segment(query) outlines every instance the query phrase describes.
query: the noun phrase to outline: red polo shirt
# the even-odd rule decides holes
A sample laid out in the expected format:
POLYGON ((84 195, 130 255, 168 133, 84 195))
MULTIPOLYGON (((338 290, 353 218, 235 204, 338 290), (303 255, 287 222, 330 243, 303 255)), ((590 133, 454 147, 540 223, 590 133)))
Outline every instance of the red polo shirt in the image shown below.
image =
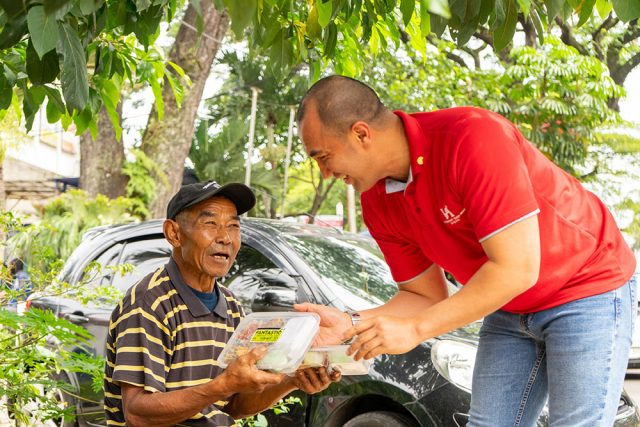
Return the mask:
POLYGON ((410 148, 411 162, 411 176, 408 184, 383 179, 361 196, 364 221, 383 252, 395 280, 400 283, 414 279, 435 263, 452 274, 460 283, 466 283, 487 260, 481 242, 511 225, 533 215, 538 215, 541 240, 541 267, 537 284, 505 305, 502 309, 516 313, 535 312, 578 299, 610 291, 624 284, 635 271, 635 259, 606 206, 574 178, 556 166, 523 137, 513 124, 498 114, 472 107, 460 107, 426 113, 408 114, 395 112, 403 121, 410 148))

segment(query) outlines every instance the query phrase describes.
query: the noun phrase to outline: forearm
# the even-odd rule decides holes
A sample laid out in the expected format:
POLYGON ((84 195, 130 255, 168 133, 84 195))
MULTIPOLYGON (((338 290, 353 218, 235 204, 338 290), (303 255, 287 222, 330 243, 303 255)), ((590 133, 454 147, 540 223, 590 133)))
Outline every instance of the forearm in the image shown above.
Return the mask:
POLYGON ((234 393, 227 387, 224 374, 207 383, 174 391, 159 393, 139 392, 127 399, 123 394, 123 404, 127 425, 134 427, 152 425, 156 427, 172 426, 190 418, 212 403, 229 398, 234 393))
POLYGON ((466 325, 498 310, 508 302, 534 285, 537 280, 537 274, 513 268, 505 267, 488 260, 472 277, 469 281, 460 291, 448 298, 424 310, 414 318, 417 332, 424 340, 434 337, 466 325))
POLYGON ((444 299, 442 298, 435 298, 419 294, 410 291, 400 290, 388 302, 380 306, 371 309, 359 311, 359 313, 363 319, 385 315, 400 317, 414 317, 423 313, 425 309, 430 307, 444 299))
POLYGON ((297 388, 289 378, 281 383, 273 385, 266 388, 261 393, 241 393, 234 395, 226 408, 227 413, 235 419, 241 419, 253 415, 273 406, 276 402, 289 393, 297 389, 297 388))

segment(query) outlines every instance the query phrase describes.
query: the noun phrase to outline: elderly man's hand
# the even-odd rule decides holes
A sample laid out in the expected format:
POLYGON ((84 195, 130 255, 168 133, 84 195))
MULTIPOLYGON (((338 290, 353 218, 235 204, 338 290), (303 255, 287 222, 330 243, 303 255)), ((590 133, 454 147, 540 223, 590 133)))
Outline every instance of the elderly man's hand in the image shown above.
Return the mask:
POLYGON ((328 388, 331 383, 340 381, 342 375, 337 371, 333 371, 330 375, 324 367, 320 367, 318 368, 311 368, 301 369, 296 372, 294 377, 291 377, 291 380, 296 387, 308 394, 312 394, 320 392, 328 388))
POLYGON ((222 374, 223 380, 226 388, 231 394, 240 393, 258 393, 263 391, 267 386, 281 383, 285 378, 285 374, 275 374, 260 370, 256 366, 256 362, 266 355, 266 347, 255 348, 255 349, 233 361, 222 374))

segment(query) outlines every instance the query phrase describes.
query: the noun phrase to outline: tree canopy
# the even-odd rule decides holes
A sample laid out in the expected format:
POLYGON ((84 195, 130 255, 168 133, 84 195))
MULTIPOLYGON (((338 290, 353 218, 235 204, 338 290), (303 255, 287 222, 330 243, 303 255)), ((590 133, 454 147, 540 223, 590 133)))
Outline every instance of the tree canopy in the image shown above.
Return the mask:
MULTIPOLYGON (((86 127, 95 131, 95 117, 103 102, 116 126, 115 108, 119 99, 119 87, 125 78, 134 79, 134 75, 151 84, 158 99, 159 87, 166 80, 180 96, 181 69, 174 64, 167 64, 149 47, 159 34, 159 25, 162 20, 171 20, 182 5, 182 0, 0 0, 0 111, 11 107, 22 108, 29 128, 40 105, 47 99, 47 118, 51 121, 62 119, 66 126, 73 120, 81 133, 86 127), (150 64, 142 70, 136 71, 138 64, 150 64)), ((520 16, 529 18, 537 34, 541 39, 554 19, 573 20, 580 27, 596 14, 604 18, 612 12, 622 21, 633 21, 640 17, 640 2, 635 0, 308 0, 211 0, 219 10, 226 9, 231 18, 231 28, 239 38, 248 38, 252 45, 268 51, 272 70, 283 77, 290 66, 304 62, 310 64, 313 78, 317 78, 328 61, 332 61, 336 72, 356 76, 363 68, 362 51, 369 46, 374 53, 393 44, 398 45, 404 33, 421 40, 431 34, 440 35, 447 31, 458 45, 464 45, 479 28, 487 29, 495 50, 501 50, 511 42, 520 16)), ((202 11, 202 0, 190 0, 193 7, 202 11)))

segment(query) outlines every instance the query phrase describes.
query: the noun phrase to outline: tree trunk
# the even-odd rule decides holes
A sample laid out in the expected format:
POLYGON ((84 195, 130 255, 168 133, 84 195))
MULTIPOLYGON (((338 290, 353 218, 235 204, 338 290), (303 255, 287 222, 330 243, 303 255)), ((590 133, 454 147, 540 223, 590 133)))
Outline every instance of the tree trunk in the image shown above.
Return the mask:
POLYGON ((328 196, 332 188, 337 181, 335 177, 331 178, 331 179, 325 187, 326 180, 322 176, 320 173, 320 179, 318 185, 315 189, 315 193, 313 202, 311 207, 308 213, 310 217, 310 223, 315 223, 315 219, 318 211, 328 196))
MULTIPOLYGON (((123 142, 117 140, 114 128, 104 106, 99 110, 98 123, 98 134, 96 140, 92 139, 90 132, 86 131, 81 137, 80 146, 80 188, 85 190, 91 198, 101 194, 111 198, 116 198, 124 195, 128 179, 122 172, 125 158, 123 142)), ((118 117, 122 117, 122 105, 120 102, 117 107, 118 117)))
POLYGON ((164 118, 160 121, 154 105, 142 140, 141 149, 166 174, 167 186, 156 176, 157 194, 149 209, 152 218, 160 218, 164 216, 169 199, 181 186, 185 161, 191 147, 197 110, 200 103, 205 83, 209 75, 212 63, 228 27, 229 20, 226 12, 217 10, 211 1, 205 1, 201 3, 203 23, 203 34, 199 34, 195 28, 197 24, 197 14, 192 3, 189 4, 176 38, 169 55, 169 60, 181 66, 192 81, 191 87, 185 89, 185 93, 181 107, 177 106, 172 90, 166 80, 163 88, 164 118))

